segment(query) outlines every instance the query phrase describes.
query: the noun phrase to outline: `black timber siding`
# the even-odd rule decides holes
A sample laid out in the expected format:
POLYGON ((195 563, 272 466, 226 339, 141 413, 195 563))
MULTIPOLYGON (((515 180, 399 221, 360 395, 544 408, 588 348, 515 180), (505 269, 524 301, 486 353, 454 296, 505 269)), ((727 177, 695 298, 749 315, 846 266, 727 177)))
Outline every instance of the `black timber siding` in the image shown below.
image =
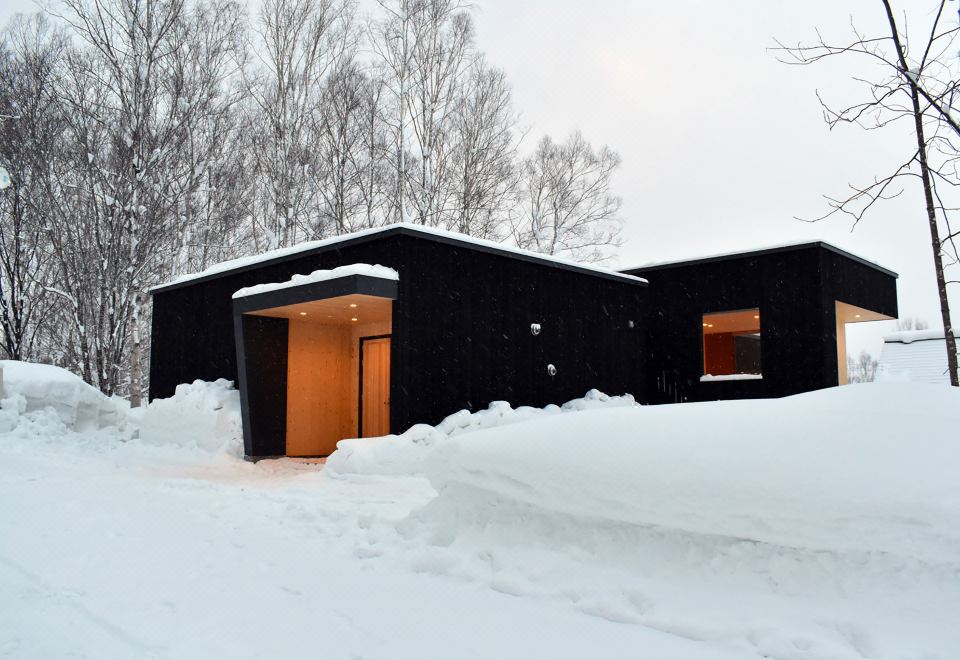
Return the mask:
POLYGON ((732 257, 636 269, 630 272, 650 279, 650 316, 648 324, 648 393, 650 402, 697 401, 783 396, 837 385, 835 299, 896 317, 896 275, 815 244, 796 249, 775 250, 732 257), (759 308, 761 320, 762 380, 700 382, 703 362, 702 317, 704 313, 759 308))
POLYGON ((826 351, 824 356, 826 373, 829 377, 827 386, 838 385, 838 369, 836 348, 836 314, 835 301, 840 301, 893 317, 898 317, 898 305, 895 278, 888 274, 855 260, 849 259, 832 251, 822 250, 821 255, 821 298, 824 311, 823 332, 830 350, 826 351))
POLYGON ((242 351, 245 358, 239 361, 238 385, 241 395, 241 407, 245 454, 249 456, 279 456, 285 454, 288 348, 288 319, 236 314, 234 320, 237 350, 242 351))
POLYGON ((514 404, 540 406, 581 396, 592 386, 612 394, 629 393, 645 401, 647 286, 637 283, 401 231, 377 235, 374 239, 332 246, 154 292, 150 377, 150 398, 169 397, 179 383, 222 378, 238 381, 231 294, 241 287, 287 280, 293 275, 359 262, 385 265, 399 271, 398 297, 394 303, 391 366, 391 430, 400 433, 416 422, 434 423, 460 409, 480 410, 496 399, 514 404), (541 323, 541 334, 532 336, 530 323, 541 323), (546 365, 555 364, 558 374, 550 377, 546 365))

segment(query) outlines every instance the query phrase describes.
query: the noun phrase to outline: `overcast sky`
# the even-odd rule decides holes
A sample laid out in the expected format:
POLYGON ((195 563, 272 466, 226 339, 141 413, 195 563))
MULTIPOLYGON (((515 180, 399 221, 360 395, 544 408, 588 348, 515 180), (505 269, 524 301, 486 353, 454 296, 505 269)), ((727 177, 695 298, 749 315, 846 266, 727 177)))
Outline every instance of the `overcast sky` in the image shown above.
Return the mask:
MULTIPOLYGON (((623 266, 806 240, 825 240, 897 271, 901 317, 918 316, 939 327, 939 310, 921 192, 912 184, 899 199, 882 205, 852 232, 849 220, 838 218, 811 225, 793 218, 818 216, 826 209, 822 194, 842 194, 847 184, 887 173, 910 156, 912 135, 902 131, 867 132, 851 127, 828 131, 814 91, 836 101, 858 99, 850 74, 870 75, 873 69, 861 62, 836 60, 805 68, 783 65, 768 50, 777 38, 787 43, 810 39, 817 27, 828 36, 848 37, 851 14, 862 31, 883 27, 879 0, 806 0, 799 2, 689 0, 652 2, 639 0, 475 0, 477 42, 492 63, 506 70, 524 125, 530 128, 527 149, 545 132, 560 138, 578 127, 592 143, 606 143, 620 152, 624 162, 615 187, 623 198, 624 244, 617 262, 623 266)), ((848 326, 850 353, 865 348, 878 354, 882 335, 892 330, 892 321, 848 326)), ((35 6, 30 0, 4 0, 0 20, 35 6)), ((960 315, 960 292, 953 290, 955 316, 960 315)))

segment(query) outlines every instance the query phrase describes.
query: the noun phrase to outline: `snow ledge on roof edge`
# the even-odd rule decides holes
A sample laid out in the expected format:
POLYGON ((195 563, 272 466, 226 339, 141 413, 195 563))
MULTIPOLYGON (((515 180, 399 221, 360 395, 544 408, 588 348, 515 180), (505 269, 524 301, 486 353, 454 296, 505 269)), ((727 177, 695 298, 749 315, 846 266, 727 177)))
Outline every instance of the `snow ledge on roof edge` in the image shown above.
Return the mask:
MULTIPOLYGON (((933 340, 943 340, 946 332, 942 329, 925 329, 923 330, 910 330, 898 331, 884 336, 882 340, 886 343, 900 343, 909 344, 916 341, 933 340)), ((960 330, 954 328, 954 337, 960 337, 960 330)))
POLYGON ((811 247, 817 245, 821 245, 865 263, 890 272, 896 274, 893 269, 865 256, 841 247, 822 239, 813 239, 794 242, 777 243, 752 247, 733 251, 704 254, 655 262, 649 262, 622 269, 624 271, 633 271, 672 266, 677 266, 689 263, 746 257, 755 253, 763 253, 796 248, 811 247))
POLYGON ((234 299, 282 289, 290 288, 355 275, 360 275, 395 281, 399 281, 399 276, 396 270, 379 265, 373 265, 362 263, 357 263, 326 270, 317 270, 307 275, 294 274, 288 281, 273 283, 267 283, 241 288, 232 295, 234 299))
POLYGON ((400 222, 319 240, 303 242, 293 246, 272 250, 255 255, 246 256, 214 264, 201 272, 183 275, 175 279, 149 288, 148 292, 153 292, 170 286, 183 284, 199 279, 232 271, 272 260, 295 255, 354 239, 366 237, 402 228, 430 236, 439 237, 504 253, 522 256, 545 262, 551 262, 633 282, 649 283, 645 278, 590 264, 582 263, 570 259, 544 254, 489 240, 472 237, 462 233, 449 231, 406 222, 400 222))

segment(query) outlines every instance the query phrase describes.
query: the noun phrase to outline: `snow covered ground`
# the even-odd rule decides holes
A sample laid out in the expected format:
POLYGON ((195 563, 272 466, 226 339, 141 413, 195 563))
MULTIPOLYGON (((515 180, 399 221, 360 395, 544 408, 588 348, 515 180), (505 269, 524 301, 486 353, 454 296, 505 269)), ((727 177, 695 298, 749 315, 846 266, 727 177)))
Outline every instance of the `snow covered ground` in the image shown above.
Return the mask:
POLYGON ((114 427, 72 429, 69 415, 20 404, 9 390, 2 406, 8 425, 0 444, 0 658, 609 658, 944 659, 960 657, 960 394, 948 388, 901 383, 851 386, 779 400, 642 407, 595 393, 569 406, 541 411, 501 406, 381 440, 346 442, 327 467, 288 460, 245 463, 239 456, 235 393, 223 383, 190 385, 114 427))

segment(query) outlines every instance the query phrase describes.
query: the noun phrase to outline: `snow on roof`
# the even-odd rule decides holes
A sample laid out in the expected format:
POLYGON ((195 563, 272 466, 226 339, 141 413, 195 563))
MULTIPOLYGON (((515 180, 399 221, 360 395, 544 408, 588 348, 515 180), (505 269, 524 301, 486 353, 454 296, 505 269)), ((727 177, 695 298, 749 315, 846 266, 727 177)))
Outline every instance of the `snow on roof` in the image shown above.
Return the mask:
POLYGON ((295 287, 335 279, 352 275, 361 275, 396 281, 400 279, 396 270, 379 265, 373 265, 360 263, 343 266, 328 270, 317 270, 307 275, 294 274, 288 281, 273 283, 267 283, 241 288, 232 295, 234 299, 266 292, 295 287))
MULTIPOLYGON (((917 341, 934 340, 943 340, 946 332, 942 329, 924 329, 922 330, 907 330, 894 332, 883 337, 885 343, 890 343, 897 342, 907 344, 917 341)), ((960 331, 954 329, 954 335, 960 337, 960 331)))
POLYGON ((639 270, 684 264, 691 262, 721 260, 741 257, 757 253, 774 252, 820 246, 889 272, 896 275, 892 269, 883 266, 875 261, 836 246, 828 242, 819 240, 790 243, 782 243, 753 247, 749 249, 741 249, 731 252, 722 252, 694 255, 683 258, 657 262, 648 262, 629 268, 621 269, 627 271, 639 270))
POLYGON ((293 246, 268 251, 215 264, 200 272, 180 276, 173 280, 150 288, 150 292, 239 269, 246 268, 265 262, 293 256, 344 242, 399 230, 404 230, 493 251, 521 256, 540 262, 553 263, 629 281, 647 283, 646 279, 595 265, 582 263, 569 259, 535 252, 493 241, 469 236, 465 234, 425 226, 408 222, 402 222, 368 229, 320 240, 306 241, 293 246))
POLYGON ((950 385, 943 330, 936 330, 902 331, 884 337, 884 342, 878 362, 876 381, 907 381, 950 385))

